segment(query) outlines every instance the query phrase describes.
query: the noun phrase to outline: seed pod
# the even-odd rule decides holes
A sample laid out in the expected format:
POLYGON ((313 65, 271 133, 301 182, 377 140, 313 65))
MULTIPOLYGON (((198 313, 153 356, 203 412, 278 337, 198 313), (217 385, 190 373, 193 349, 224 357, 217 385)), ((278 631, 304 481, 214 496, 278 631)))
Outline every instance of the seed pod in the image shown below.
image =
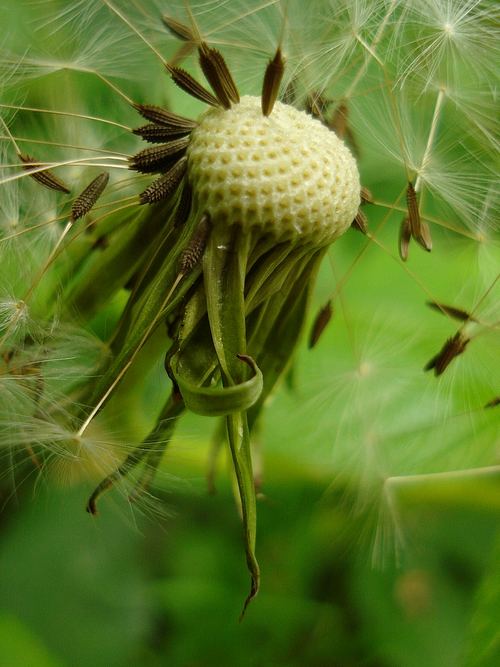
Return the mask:
POLYGON ((475 319, 466 311, 455 307, 432 301, 428 301, 427 304, 428 306, 437 311, 447 315, 452 318, 463 322, 470 321, 475 321, 475 319))
POLYGON ((429 227, 427 223, 421 220, 420 225, 419 234, 415 239, 419 245, 423 248, 429 253, 432 249, 432 240, 429 227))
POLYGON ((366 235, 368 231, 368 221, 366 215, 359 209, 356 216, 353 221, 351 226, 355 229, 366 235))
POLYGON ((348 125, 348 109, 347 104, 342 100, 335 109, 331 120, 329 123, 329 128, 335 132, 339 138, 344 139, 346 136, 348 125))
POLYGON ((184 128, 171 128, 151 123, 132 130, 134 134, 139 136, 146 141, 150 143, 162 143, 167 142, 174 138, 189 134, 192 129, 184 128))
POLYGON ((361 199, 361 204, 372 204, 374 200, 371 191, 367 188, 363 186, 362 185, 360 193, 361 199))
POLYGON ((183 275, 187 275, 199 262, 203 255, 210 232, 210 221, 208 215, 204 215, 200 221, 197 228, 192 237, 187 247, 182 254, 179 267, 179 272, 183 275))
POLYGON ((441 375, 446 369, 453 359, 463 353, 469 341, 471 340, 458 331, 455 335, 447 340, 438 354, 429 361, 423 369, 426 371, 433 369, 436 376, 441 375))
POLYGON ((411 238, 411 227, 410 222, 408 217, 403 219, 400 227, 399 240, 399 253, 402 260, 405 261, 408 259, 408 253, 409 245, 411 238))
POLYGON ((212 106, 219 107, 219 100, 215 97, 192 77, 190 74, 181 68, 177 67, 169 66, 168 70, 175 84, 193 97, 212 106))
POLYGON ((218 100, 223 107, 227 109, 231 108, 231 102, 238 103, 240 100, 239 93, 230 72, 224 59, 220 52, 215 49, 209 47, 203 41, 198 50, 200 66, 207 80, 210 84, 218 100))
POLYGON ((92 208, 102 194, 109 180, 109 172, 103 172, 94 179, 91 182, 74 201, 71 210, 71 218, 74 222, 88 213, 92 208))
POLYGON ((192 130, 197 126, 197 122, 181 116, 155 105, 133 104, 133 107, 145 118, 155 124, 164 126, 168 128, 182 130, 180 129, 192 130))
MULTIPOLYGON (((45 170, 29 174, 31 177, 45 187, 67 194, 71 192, 64 182, 57 177, 49 170, 45 170)), ((18 153, 18 156, 21 161, 27 165, 23 167, 28 172, 41 166, 34 158, 22 153, 18 153)))
POLYGON ((171 17, 167 15, 162 15, 162 22, 173 35, 179 39, 183 41, 195 41, 195 38, 190 28, 184 24, 171 17))
POLYGON ((492 408, 497 406, 500 405, 500 396, 496 396, 485 404, 484 408, 492 408))
POLYGON ((321 309, 315 318, 314 323, 312 328, 308 346, 310 350, 316 345, 319 339, 329 322, 332 316, 333 312, 331 301, 328 301, 321 309))
POLYGON ((262 112, 264 116, 269 116, 272 111, 278 95, 281 82, 283 77, 285 66, 285 62, 282 56, 281 50, 279 46, 273 59, 269 61, 265 72, 262 90, 262 112))
POLYGON ((177 188, 185 174, 187 166, 187 158, 184 156, 177 162, 174 165, 168 172, 157 179, 139 195, 140 203, 143 204, 149 203, 150 204, 166 199, 172 195, 177 188))
POLYGON ((173 162, 175 162, 179 159, 179 155, 184 153, 189 143, 189 136, 174 140, 169 143, 145 149, 130 158, 130 168, 143 173, 149 173, 160 172, 171 167, 173 162))
POLYGON ((428 224, 422 221, 419 210, 417 198, 417 194, 412 183, 408 182, 406 194, 408 213, 408 218, 411 231, 411 235, 420 246, 429 252, 432 250, 432 240, 428 224))

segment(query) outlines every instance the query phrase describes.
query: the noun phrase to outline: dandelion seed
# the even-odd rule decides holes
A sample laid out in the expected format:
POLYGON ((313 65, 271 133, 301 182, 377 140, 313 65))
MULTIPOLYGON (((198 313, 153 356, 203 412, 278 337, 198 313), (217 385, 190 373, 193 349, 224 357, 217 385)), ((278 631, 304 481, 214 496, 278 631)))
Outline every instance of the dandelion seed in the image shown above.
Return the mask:
POLYGON ((142 150, 130 159, 130 168, 143 173, 151 173, 163 171, 172 166, 172 162, 176 162, 180 155, 184 153, 189 143, 189 137, 182 138, 173 140, 169 143, 142 150))
POLYGON ((433 309, 446 315, 454 319, 464 322, 471 321, 475 321, 475 318, 469 313, 465 310, 433 301, 430 301, 426 304, 433 309))
POLYGON ((104 191, 109 181, 109 172, 103 172, 94 179, 91 182, 74 201, 72 206, 71 215, 72 220, 75 221, 86 215, 94 206, 104 191))
POLYGON ((362 233, 366 235, 368 231, 368 221, 366 216, 362 210, 360 209, 356 215, 351 226, 356 229, 362 233))
POLYGON ((322 334, 329 322, 333 314, 333 311, 331 301, 328 301, 321 309, 315 319, 311 332, 309 340, 309 348, 312 349, 317 343, 322 334))
POLYGON ((497 407, 499 404, 500 406, 500 396, 496 396, 485 404, 484 408, 490 408, 497 407))
POLYGON ((209 216, 205 215, 200 221, 196 230, 188 245, 182 255, 179 266, 179 270, 181 274, 186 275, 200 262, 207 243, 210 231, 210 223, 209 216))
MULTIPOLYGON (((43 170, 45 171, 40 171, 30 174, 32 178, 44 186, 50 189, 56 190, 69 195, 70 191, 66 184, 57 177, 49 170, 43 170)), ((21 153, 17 153, 19 158, 25 165, 24 169, 28 172, 41 166, 35 159, 27 155, 21 153)))
POLYGON ((262 90, 262 112, 264 116, 269 116, 272 112, 274 105, 279 93, 280 86, 283 76, 285 68, 285 62, 282 56, 280 47, 278 48, 274 57, 269 63, 265 72, 262 90))
POLYGON ((134 104, 134 107, 142 116, 156 125, 160 125, 168 129, 182 131, 186 130, 188 132, 195 128, 197 124, 196 122, 154 105, 134 104))
POLYGON ((373 196, 370 190, 362 185, 360 194, 361 198, 361 203, 364 204, 372 204, 374 200, 373 196))
POLYGON ((195 37, 189 27, 182 23, 167 15, 162 15, 162 21, 175 37, 184 41, 191 42, 195 42, 195 37))
POLYGON ((179 160, 162 176, 157 179, 140 194, 140 203, 143 204, 149 203, 150 204, 169 198, 177 189, 185 174, 187 167, 187 158, 184 156, 179 160))
POLYGON ((168 71, 172 79, 177 86, 193 97, 212 106, 219 106, 219 100, 215 97, 192 77, 190 74, 181 68, 174 66, 169 66, 168 71))
POLYGON ((447 340, 438 354, 435 356, 425 365, 424 370, 427 371, 434 369, 434 373, 437 377, 442 374, 453 360, 455 358, 464 352, 470 340, 470 339, 460 332, 459 332, 447 340))
POLYGON ((200 65, 204 74, 211 86, 220 104, 226 109, 231 108, 231 103, 238 103, 240 99, 239 94, 231 74, 221 54, 215 49, 209 47, 203 41, 199 49, 198 48, 200 65))
POLYGON ((401 223, 400 227, 399 240, 399 253, 402 260, 405 261, 408 259, 408 255, 409 245, 412 235, 411 223, 408 217, 405 217, 401 223))

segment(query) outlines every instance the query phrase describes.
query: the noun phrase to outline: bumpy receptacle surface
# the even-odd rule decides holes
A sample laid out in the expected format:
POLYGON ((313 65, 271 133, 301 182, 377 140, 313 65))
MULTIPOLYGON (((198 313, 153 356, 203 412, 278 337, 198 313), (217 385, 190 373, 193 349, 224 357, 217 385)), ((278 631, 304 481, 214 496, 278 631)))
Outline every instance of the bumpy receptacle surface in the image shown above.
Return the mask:
POLYGON ((188 172, 197 206, 210 214, 213 224, 237 224, 246 229, 259 228, 262 233, 271 233, 279 240, 294 239, 321 244, 332 241, 349 227, 357 212, 360 201, 360 186, 357 165, 350 151, 336 135, 311 116, 288 105, 277 102, 269 118, 262 115, 260 98, 247 96, 229 110, 211 109, 200 118, 198 127, 193 131, 188 152, 188 172))

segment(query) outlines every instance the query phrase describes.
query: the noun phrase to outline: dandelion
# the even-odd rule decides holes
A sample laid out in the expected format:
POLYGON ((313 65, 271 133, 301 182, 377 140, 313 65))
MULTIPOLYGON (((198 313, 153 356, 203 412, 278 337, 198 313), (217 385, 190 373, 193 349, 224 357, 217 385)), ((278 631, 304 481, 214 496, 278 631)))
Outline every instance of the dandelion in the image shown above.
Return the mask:
MULTIPOLYGON (((309 456, 326 444, 328 464, 359 476, 360 489, 387 488, 386 479, 438 472, 433 466, 457 467, 447 459, 457 441, 482 439, 482 453, 461 450, 459 465, 481 468, 492 463, 493 402, 499 390, 484 369, 491 367, 498 331, 495 224, 498 202, 495 186, 494 79, 480 44, 492 43, 493 6, 476 2, 312 2, 279 2, 225 3, 218 9, 199 2, 170 4, 166 16, 145 3, 72 2, 65 10, 36 6, 36 29, 28 52, 3 56, 0 66, 5 90, 1 102, 4 154, 0 185, 10 196, 10 211, 1 224, 0 252, 19 261, 38 237, 50 230, 45 248, 35 251, 26 277, 16 276, 12 259, 4 266, 0 314, 3 363, 0 388, 9 396, 3 418, 11 438, 43 460, 44 451, 55 457, 85 449, 85 459, 102 458, 102 477, 86 506, 95 515, 101 493, 130 478, 132 501, 146 493, 184 410, 220 418, 214 452, 227 440, 235 477, 252 588, 244 606, 257 594, 260 574, 256 556, 256 495, 251 440, 264 406, 296 358, 307 397, 297 411, 309 431, 302 437, 309 456), (114 446, 93 446, 92 433, 104 429, 134 368, 146 374, 146 357, 156 358, 160 340, 166 381, 156 420, 117 463, 114 446), (76 95, 41 105, 37 96, 38 76, 68 81, 76 95), (99 328, 104 313, 107 325, 82 368, 82 340, 75 323, 99 328), (310 330, 308 362, 298 349, 313 299, 323 304, 310 330), (58 368, 59 387, 49 371, 58 356, 72 361, 58 368), (471 74, 480 76, 481 101, 468 84, 471 74), (323 356, 328 345, 343 350, 335 360, 323 356), (424 305, 427 301, 444 316, 440 320, 424 305), (430 431, 440 437, 433 448, 427 442, 430 431), (65 351, 60 332, 69 332, 65 351), (44 202, 35 211, 29 201, 44 202)), ((280 421, 280 433, 268 438, 287 443, 285 419, 280 421)), ((391 482, 391 504, 399 486, 391 482)))

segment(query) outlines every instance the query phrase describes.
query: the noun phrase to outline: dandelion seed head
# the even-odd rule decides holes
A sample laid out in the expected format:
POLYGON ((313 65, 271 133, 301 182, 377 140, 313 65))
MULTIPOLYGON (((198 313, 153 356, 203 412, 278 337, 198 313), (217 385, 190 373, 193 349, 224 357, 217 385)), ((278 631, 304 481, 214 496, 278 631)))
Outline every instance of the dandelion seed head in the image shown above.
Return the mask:
POLYGON ((207 112, 193 132, 188 152, 188 168, 194 196, 198 206, 209 213, 213 223, 238 224, 245 228, 260 228, 280 239, 301 237, 321 244, 332 240, 343 233, 352 223, 360 203, 360 184, 356 163, 349 150, 336 135, 310 116, 287 105, 277 103, 270 117, 263 117, 259 98, 247 96, 237 105, 229 110, 214 109, 207 112))

